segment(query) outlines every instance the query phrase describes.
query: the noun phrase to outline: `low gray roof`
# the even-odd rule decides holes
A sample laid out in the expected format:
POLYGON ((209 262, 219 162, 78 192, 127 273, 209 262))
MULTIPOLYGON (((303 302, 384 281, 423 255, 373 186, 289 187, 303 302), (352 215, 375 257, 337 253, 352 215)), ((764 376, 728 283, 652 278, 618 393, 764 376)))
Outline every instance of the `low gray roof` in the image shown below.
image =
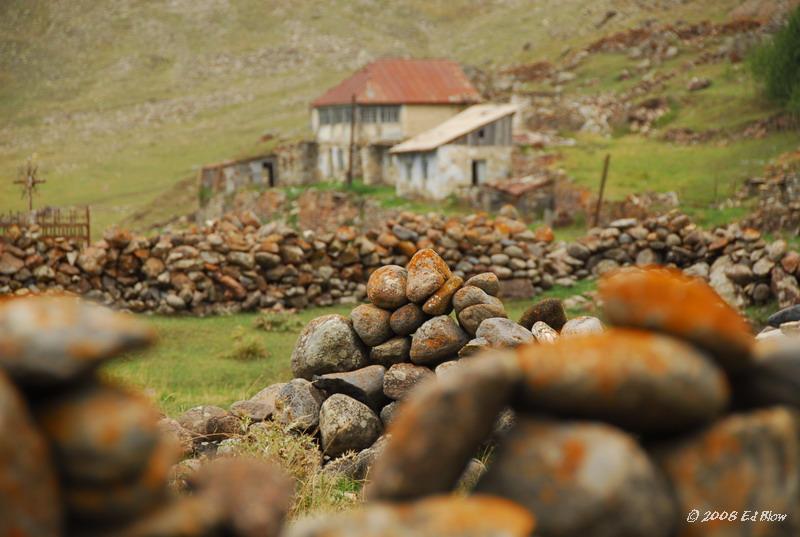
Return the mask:
POLYGON ((416 152, 430 151, 437 148, 494 121, 517 112, 517 106, 509 104, 479 104, 470 107, 435 127, 393 147, 389 152, 393 153, 416 152))

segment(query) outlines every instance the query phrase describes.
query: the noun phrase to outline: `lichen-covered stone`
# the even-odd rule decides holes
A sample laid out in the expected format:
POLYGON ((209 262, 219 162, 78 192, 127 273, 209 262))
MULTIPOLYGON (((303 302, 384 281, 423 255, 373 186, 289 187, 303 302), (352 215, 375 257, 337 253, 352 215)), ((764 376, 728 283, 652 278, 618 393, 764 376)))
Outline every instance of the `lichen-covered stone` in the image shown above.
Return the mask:
POLYGON ((679 528, 677 534, 681 537, 720 537, 760 535, 787 537, 800 534, 800 484, 797 478, 800 467, 800 430, 797 412, 781 407, 728 416, 692 436, 653 447, 654 456, 670 481, 679 505, 679 528), (687 522, 685 515, 695 509, 699 510, 701 518, 708 511, 737 512, 737 521, 719 520, 704 524, 687 522), (760 516, 765 513, 786 514, 785 521, 766 520, 760 516), (746 510, 755 520, 742 520, 746 510))
POLYGON ((535 527, 535 518, 530 512, 509 501, 483 495, 465 497, 455 496, 437 496, 408 504, 373 504, 343 514, 300 520, 286 531, 284 537, 392 537, 396 536, 411 537, 530 537, 535 527))
POLYGON ((488 355, 473 359, 455 369, 453 373, 421 386, 405 400, 389 429, 389 442, 383 454, 374 466, 367 494, 371 499, 392 500, 407 500, 451 490, 466 466, 481 444, 490 434, 496 418, 509 401, 519 373, 514 358, 497 350, 497 355, 488 355))
POLYGON ((482 338, 486 340, 491 347, 516 347, 525 343, 533 342, 534 338, 532 333, 519 324, 509 319, 500 317, 485 319, 479 326, 475 334, 477 338, 482 338))
POLYGON ((391 399, 396 400, 403 399, 412 389, 425 380, 434 376, 434 372, 426 367, 407 363, 401 363, 392 366, 387 370, 384 376, 384 394, 391 399))
POLYGON ((157 412, 146 399, 121 388, 108 384, 87 382, 56 396, 48 398, 47 402, 37 408, 36 417, 53 450, 53 454, 62 475, 67 479, 84 483, 108 483, 126 479, 143 471, 158 441, 159 433, 157 412))
POLYGON ((286 383, 278 393, 275 400, 275 412, 273 417, 274 421, 291 430, 298 431, 307 431, 315 429, 319 424, 319 411, 324 398, 320 391, 307 380, 298 378, 286 383))
POLYGON ((518 356, 524 379, 522 397, 529 409, 568 417, 604 420, 635 431, 650 433, 678 432, 707 423, 719 416, 726 408, 730 398, 729 387, 725 376, 714 363, 688 344, 663 335, 628 329, 613 329, 601 334, 562 338, 550 345, 535 345, 519 348, 518 356))
POLYGON ((457 356, 459 350, 470 340, 464 332, 451 317, 442 315, 433 318, 425 322, 413 335, 410 353, 410 357, 413 363, 421 365, 428 365, 437 363, 449 358, 457 356))
POLYGON ((683 275, 678 270, 659 269, 627 269, 619 271, 600 282, 599 290, 606 319, 613 324, 655 330, 686 340, 709 351, 720 364, 731 372, 741 371, 751 360, 751 352, 754 341, 747 322, 710 287, 701 280, 683 275))
POLYGON ((46 441, 36 426, 20 394, 1 370, 0 372, 0 535, 6 536, 47 537, 61 535, 63 514, 59 495, 57 478, 46 441))
POLYGON ((310 380, 313 376, 329 373, 350 371, 367 365, 366 350, 360 339, 354 330, 350 320, 340 315, 332 314, 319 317, 308 323, 299 336, 291 357, 292 371, 295 377, 304 378, 310 380))
POLYGON ((428 318, 424 313, 419 305, 413 303, 409 303, 399 308, 393 312, 390 318, 390 326, 393 332, 402 336, 413 334, 428 318))
POLYGON ((424 302, 432 295, 449 279, 452 274, 446 262, 432 249, 427 248, 417 251, 407 265, 408 275, 406 294, 409 301, 420 304, 424 302))
POLYGON ((371 303, 380 308, 392 310, 396 309, 404 305, 408 300, 406 296, 406 290, 408 273, 406 269, 400 266, 394 265, 386 265, 377 269, 371 274, 367 284, 367 295, 371 303))
POLYGON ((389 323, 391 312, 387 310, 382 309, 370 304, 362 304, 353 309, 350 315, 353 328, 363 342, 370 347, 379 345, 389 339, 394 335, 389 323))
POLYGON ((323 452, 331 457, 335 457, 349 451, 359 451, 368 447, 382 434, 382 424, 378 416, 366 405, 348 396, 338 393, 327 398, 321 406, 320 417, 320 433, 323 452))
POLYGON ((154 332, 147 326, 124 314, 114 312, 106 308, 71 297, 40 296, 36 297, 9 299, 0 303, 0 368, 6 371, 15 382, 28 386, 52 385, 71 381, 94 370, 105 360, 125 351, 147 345, 154 340, 154 332))
POLYGON ((461 287, 463 280, 460 276, 451 275, 445 283, 432 295, 426 300, 422 307, 423 312, 431 316, 446 315, 453 309, 452 302, 453 296, 461 287))
POLYGON ((505 497, 537 514, 537 534, 570 537, 616 537, 624 535, 630 537, 670 537, 679 518, 689 511, 678 511, 668 484, 633 438, 611 426, 588 422, 561 422, 519 418, 514 427, 497 448, 492 463, 477 484, 475 492, 505 497))

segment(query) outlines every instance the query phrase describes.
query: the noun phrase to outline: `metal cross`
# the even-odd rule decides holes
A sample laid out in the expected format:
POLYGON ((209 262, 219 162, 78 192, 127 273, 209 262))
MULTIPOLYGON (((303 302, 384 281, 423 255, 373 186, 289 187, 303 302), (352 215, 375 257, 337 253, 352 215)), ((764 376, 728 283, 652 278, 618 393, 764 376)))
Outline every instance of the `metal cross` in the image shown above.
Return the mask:
POLYGON ((22 198, 28 198, 29 213, 33 211, 33 197, 39 184, 46 183, 46 180, 38 178, 38 166, 33 159, 29 158, 24 166, 20 170, 20 178, 14 181, 14 184, 22 185, 22 198))

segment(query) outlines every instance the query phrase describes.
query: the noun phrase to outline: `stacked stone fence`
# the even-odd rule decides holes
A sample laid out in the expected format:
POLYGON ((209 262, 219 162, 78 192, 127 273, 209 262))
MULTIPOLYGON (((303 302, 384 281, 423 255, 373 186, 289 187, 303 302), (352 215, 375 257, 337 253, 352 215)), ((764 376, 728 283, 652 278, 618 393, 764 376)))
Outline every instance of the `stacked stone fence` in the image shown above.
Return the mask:
POLYGON ((490 217, 482 213, 461 217, 404 213, 363 234, 346 225, 331 233, 301 232, 279 222, 263 224, 250 212, 227 216, 206 226, 148 237, 138 236, 124 230, 109 230, 102 240, 84 247, 75 239, 46 237, 38 226, 11 228, 0 240, 0 295, 61 291, 77 294, 113 307, 138 312, 212 314, 276 307, 297 308, 361 302, 366 296, 366 282, 372 272, 382 265, 406 265, 415 252, 429 247, 441 255, 455 275, 465 279, 484 272, 492 272, 500 279, 500 297, 528 297, 556 285, 571 285, 584 278, 599 275, 622 265, 670 264, 707 280, 727 301, 739 307, 776 300, 783 306, 795 303, 800 295, 797 281, 800 255, 788 251, 785 241, 767 242, 758 231, 734 226, 703 231, 677 211, 640 220, 624 219, 588 231, 586 236, 572 243, 555 241, 549 228, 531 229, 523 222, 509 216, 490 217))

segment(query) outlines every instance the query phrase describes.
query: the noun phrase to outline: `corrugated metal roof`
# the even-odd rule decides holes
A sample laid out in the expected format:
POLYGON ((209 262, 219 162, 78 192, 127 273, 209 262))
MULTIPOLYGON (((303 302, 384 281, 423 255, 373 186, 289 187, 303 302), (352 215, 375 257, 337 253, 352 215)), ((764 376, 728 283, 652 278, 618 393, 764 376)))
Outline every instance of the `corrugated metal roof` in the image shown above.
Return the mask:
POLYGON ((436 59, 380 59, 369 64, 326 92, 312 103, 312 107, 350 104, 354 94, 359 104, 470 104, 480 102, 481 96, 468 79, 458 63, 450 60, 436 59))
POLYGON ((393 153, 429 151, 441 146, 492 122, 516 112, 518 106, 509 104, 482 104, 472 106, 449 119, 437 126, 393 147, 389 152, 393 153))

